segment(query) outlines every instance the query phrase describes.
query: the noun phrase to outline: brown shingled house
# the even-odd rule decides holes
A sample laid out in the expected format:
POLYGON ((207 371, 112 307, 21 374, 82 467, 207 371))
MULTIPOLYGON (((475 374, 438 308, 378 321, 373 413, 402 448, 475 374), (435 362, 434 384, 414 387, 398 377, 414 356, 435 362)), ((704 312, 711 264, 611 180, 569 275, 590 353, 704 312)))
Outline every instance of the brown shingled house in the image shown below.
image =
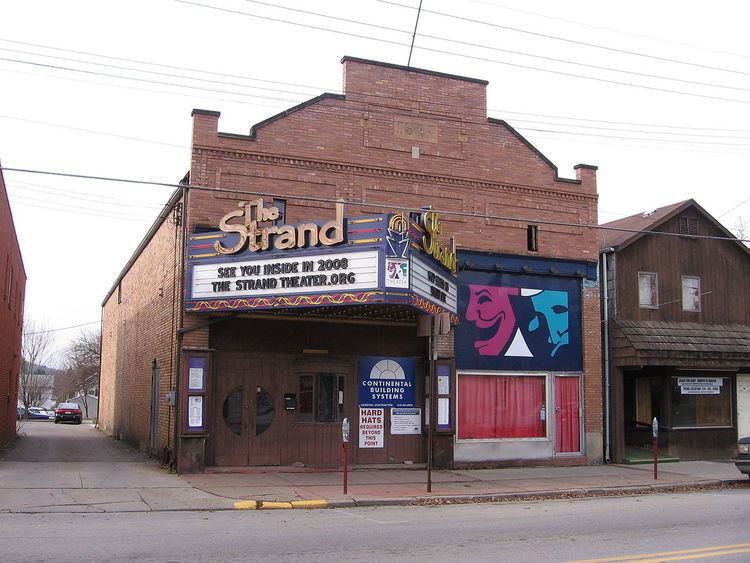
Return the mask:
POLYGON ((651 444, 651 424, 654 417, 659 420, 661 452, 684 460, 730 458, 738 435, 750 435, 750 287, 750 249, 735 237, 692 199, 602 225, 599 236, 605 339, 605 398, 609 431, 604 455, 615 462, 626 461, 651 444))

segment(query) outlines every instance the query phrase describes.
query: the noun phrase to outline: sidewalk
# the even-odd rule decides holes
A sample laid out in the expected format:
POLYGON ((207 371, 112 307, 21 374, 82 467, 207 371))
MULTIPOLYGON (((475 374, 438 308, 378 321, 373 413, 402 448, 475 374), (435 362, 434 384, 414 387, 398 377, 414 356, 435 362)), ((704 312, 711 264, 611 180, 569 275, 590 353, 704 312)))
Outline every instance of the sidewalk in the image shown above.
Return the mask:
POLYGON ((58 428, 50 424, 41 423, 28 429, 28 435, 0 456, 0 513, 91 513, 230 510, 241 509, 339 507, 486 502, 650 493, 662 491, 720 487, 730 485, 750 487, 750 480, 739 472, 730 460, 682 462, 660 464, 658 480, 653 480, 653 465, 616 465, 565 467, 520 467, 497 469, 432 471, 432 493, 426 492, 426 469, 404 465, 357 469, 349 473, 348 494, 343 494, 343 473, 335 471, 275 467, 240 468, 231 473, 220 469, 213 473, 180 476, 170 473, 139 452, 86 427, 58 428))
MULTIPOLYGON (((200 490, 221 497, 251 501, 238 504, 237 508, 293 508, 297 501, 318 501, 327 507, 459 503, 548 498, 566 498, 607 495, 637 494, 694 488, 709 488, 735 484, 750 486, 750 480, 739 472, 730 460, 681 462, 659 465, 658 480, 653 479, 653 465, 616 465, 565 467, 528 467, 493 469, 432 471, 432 493, 426 491, 426 470, 401 468, 375 469, 359 469, 349 473, 348 494, 343 494, 343 477, 341 472, 292 472, 258 468, 245 470, 241 473, 224 473, 181 476, 181 480, 200 490)), ((304 502, 299 507, 308 507, 304 502)))

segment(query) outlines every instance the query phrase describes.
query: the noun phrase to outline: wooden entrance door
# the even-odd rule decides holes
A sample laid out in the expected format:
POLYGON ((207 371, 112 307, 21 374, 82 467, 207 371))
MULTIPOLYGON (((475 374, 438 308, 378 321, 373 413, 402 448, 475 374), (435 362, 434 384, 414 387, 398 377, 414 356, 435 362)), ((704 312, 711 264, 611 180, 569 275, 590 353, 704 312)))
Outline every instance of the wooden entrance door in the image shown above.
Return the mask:
POLYGON ((218 353, 214 363, 214 465, 220 466, 279 465, 281 461, 281 441, 283 418, 280 411, 282 407, 278 374, 284 370, 272 358, 251 357, 246 354, 218 353))

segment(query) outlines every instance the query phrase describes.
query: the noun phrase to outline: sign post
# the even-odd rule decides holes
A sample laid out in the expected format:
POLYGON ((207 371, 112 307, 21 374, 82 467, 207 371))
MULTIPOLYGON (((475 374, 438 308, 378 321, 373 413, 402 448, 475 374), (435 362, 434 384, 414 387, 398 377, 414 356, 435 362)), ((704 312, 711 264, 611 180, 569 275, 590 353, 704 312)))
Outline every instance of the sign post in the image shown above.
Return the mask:
POLYGON ((350 426, 349 418, 344 418, 342 422, 342 439, 343 461, 343 465, 344 469, 343 474, 343 493, 347 495, 348 475, 348 449, 350 426))
MULTIPOLYGON (((437 403, 434 391, 434 371, 433 346, 434 336, 431 328, 431 333, 428 340, 429 360, 429 372, 428 383, 430 390, 430 403, 427 452, 427 492, 432 492, 432 488, 431 473, 433 461, 433 434, 436 417, 437 403)), ((431 318, 431 327, 435 318, 431 318)))
POLYGON ((659 430, 658 421, 656 417, 654 417, 652 423, 653 450, 653 458, 654 476, 654 480, 658 480, 658 438, 659 430))

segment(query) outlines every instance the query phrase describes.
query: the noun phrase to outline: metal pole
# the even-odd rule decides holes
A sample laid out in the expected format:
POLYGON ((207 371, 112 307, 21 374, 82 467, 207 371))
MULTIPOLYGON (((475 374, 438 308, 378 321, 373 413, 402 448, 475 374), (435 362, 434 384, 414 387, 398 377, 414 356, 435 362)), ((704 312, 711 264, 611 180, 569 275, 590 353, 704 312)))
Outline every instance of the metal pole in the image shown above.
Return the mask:
POLYGON ((344 418, 342 422, 342 439, 343 461, 343 493, 347 495, 348 487, 348 445, 349 439, 350 423, 348 418, 344 418))
POLYGON ((652 424, 652 431, 653 441, 652 445, 653 449, 653 460, 654 480, 658 480, 658 420, 654 416, 652 424))
MULTIPOLYGON (((437 407, 437 403, 435 395, 433 382, 434 376, 433 345, 433 337, 431 328, 431 333, 428 340, 429 366, 429 374, 428 381, 430 397, 430 411, 428 419, 429 424, 428 429, 427 484, 427 492, 432 492, 432 484, 431 477, 433 450, 433 432, 435 416, 435 412, 437 407)), ((434 318, 430 320, 434 323, 434 318)))
POLYGON ((344 465, 343 488, 343 492, 346 496, 348 489, 348 442, 343 442, 342 444, 344 460, 344 465))

